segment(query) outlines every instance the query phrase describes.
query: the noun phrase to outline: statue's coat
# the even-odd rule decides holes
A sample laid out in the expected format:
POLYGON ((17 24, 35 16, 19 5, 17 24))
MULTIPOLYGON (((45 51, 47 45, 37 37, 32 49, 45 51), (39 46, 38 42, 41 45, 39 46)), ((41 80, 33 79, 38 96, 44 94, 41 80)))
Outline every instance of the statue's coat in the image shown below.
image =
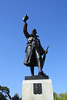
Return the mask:
MULTIPOLYGON (((38 63, 36 57, 35 51, 38 50, 36 51, 40 54, 38 55, 43 55, 45 52, 41 45, 40 40, 39 40, 37 35, 31 34, 30 35, 27 31, 27 23, 25 23, 24 26, 23 31, 25 35, 25 36, 27 39, 27 46, 25 50, 26 54, 25 61, 24 59, 24 64, 27 66, 33 66, 31 65, 36 66, 38 66, 38 63)), ((39 59, 42 60, 42 58, 39 59)))

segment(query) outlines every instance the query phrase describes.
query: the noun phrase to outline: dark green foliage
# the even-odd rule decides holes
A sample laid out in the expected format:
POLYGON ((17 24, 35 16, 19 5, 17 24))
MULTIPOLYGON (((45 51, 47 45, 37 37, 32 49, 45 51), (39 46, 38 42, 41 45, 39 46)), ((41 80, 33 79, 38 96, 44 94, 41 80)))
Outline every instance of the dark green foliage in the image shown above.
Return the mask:
MULTIPOLYGON (((8 100, 7 98, 9 98, 9 100, 23 100, 20 98, 19 98, 18 94, 15 94, 14 97, 11 98, 10 94, 8 93, 10 93, 9 88, 0 86, 0 100, 8 100)), ((54 100, 67 100, 67 92, 65 93, 58 94, 55 92, 53 93, 54 97, 54 100)))
POLYGON ((0 86, 0 91, 7 91, 9 94, 9 88, 0 86))
POLYGON ((12 100, 19 100, 19 98, 18 94, 15 94, 13 98, 12 96, 12 100))
POLYGON ((3 100, 1 99, 6 100, 7 100, 7 98, 8 96, 10 100, 11 98, 11 97, 9 93, 10 93, 9 90, 9 88, 0 86, 0 100, 3 100))
POLYGON ((0 100, 7 100, 6 95, 4 95, 4 94, 0 92, 0 100))
POLYGON ((19 98, 18 94, 15 94, 14 97, 13 96, 11 100, 21 100, 23 99, 19 98))

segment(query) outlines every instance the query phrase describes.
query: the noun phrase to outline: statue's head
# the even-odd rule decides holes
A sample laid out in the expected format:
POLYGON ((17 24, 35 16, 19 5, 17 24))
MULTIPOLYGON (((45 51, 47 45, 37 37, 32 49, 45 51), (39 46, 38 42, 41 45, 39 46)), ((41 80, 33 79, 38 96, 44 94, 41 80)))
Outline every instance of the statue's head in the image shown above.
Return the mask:
POLYGON ((32 30, 32 34, 36 35, 37 32, 35 28, 32 30))

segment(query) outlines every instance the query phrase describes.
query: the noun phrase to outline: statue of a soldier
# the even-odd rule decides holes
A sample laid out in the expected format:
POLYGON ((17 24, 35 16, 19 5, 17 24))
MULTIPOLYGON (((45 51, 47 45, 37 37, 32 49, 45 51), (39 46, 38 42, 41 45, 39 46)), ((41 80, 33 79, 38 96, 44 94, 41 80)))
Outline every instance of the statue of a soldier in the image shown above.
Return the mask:
POLYGON ((26 19, 27 21, 29 17, 26 15, 25 15, 23 19, 24 23, 23 31, 25 36, 27 39, 27 45, 25 51, 26 55, 24 63, 25 65, 30 67, 32 77, 33 75, 34 77, 34 67, 37 66, 38 66, 39 70, 39 74, 38 75, 46 76, 47 78, 49 77, 45 74, 44 74, 42 70, 44 63, 48 48, 47 46, 46 52, 42 47, 40 41, 38 38, 40 36, 36 35, 37 33, 36 29, 33 29, 31 34, 29 34, 27 30, 27 26, 26 19), (43 54, 43 58, 42 56, 43 54))

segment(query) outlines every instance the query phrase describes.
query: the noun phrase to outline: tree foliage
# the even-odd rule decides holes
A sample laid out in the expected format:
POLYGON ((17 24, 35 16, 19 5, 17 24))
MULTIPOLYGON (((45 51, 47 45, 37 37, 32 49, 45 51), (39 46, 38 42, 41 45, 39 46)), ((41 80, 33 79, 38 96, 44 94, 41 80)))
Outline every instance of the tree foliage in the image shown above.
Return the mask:
MULTIPOLYGON (((8 96, 10 100, 23 100, 17 95, 19 94, 15 94, 14 97, 11 98, 9 88, 0 86, 0 100, 9 100, 7 98, 8 96)), ((54 100, 67 100, 67 92, 65 93, 58 94, 55 92, 53 93, 54 97, 54 100)))
POLYGON ((7 100, 7 98, 8 96, 10 100, 11 98, 11 97, 9 93, 10 93, 9 88, 0 86, 0 100, 7 100))
POLYGON ((4 94, 0 92, 0 100, 7 100, 6 95, 4 95, 4 94))
POLYGON ((13 96, 11 100, 21 100, 21 98, 19 98, 18 94, 15 94, 14 97, 13 96))
POLYGON ((67 92, 65 93, 58 94, 54 92, 53 94, 54 96, 54 100, 67 100, 67 92))

